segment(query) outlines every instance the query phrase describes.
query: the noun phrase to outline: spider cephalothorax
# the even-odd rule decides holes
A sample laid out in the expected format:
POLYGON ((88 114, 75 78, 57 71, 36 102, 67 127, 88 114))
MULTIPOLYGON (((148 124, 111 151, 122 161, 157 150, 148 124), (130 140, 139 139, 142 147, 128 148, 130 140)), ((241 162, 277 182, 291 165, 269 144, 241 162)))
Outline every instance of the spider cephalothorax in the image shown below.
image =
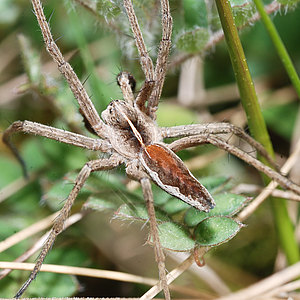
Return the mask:
POLYGON ((128 121, 129 118, 135 128, 140 134, 144 144, 147 145, 154 142, 158 142, 162 140, 159 129, 154 121, 139 109, 136 105, 120 100, 113 100, 108 106, 101 114, 102 118, 108 127, 107 130, 114 134, 110 134, 109 140, 114 150, 126 158, 131 159, 138 158, 141 146, 128 121))

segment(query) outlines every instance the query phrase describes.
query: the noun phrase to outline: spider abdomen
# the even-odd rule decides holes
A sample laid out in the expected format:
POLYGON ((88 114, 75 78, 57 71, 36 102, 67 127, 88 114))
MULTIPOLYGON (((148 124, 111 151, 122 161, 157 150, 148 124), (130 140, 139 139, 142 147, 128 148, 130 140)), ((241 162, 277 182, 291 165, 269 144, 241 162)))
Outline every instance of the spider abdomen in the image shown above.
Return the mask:
POLYGON ((153 181, 161 188, 167 192, 192 206, 202 211, 206 211, 207 212, 215 206, 215 203, 212 197, 205 187, 195 178, 177 155, 168 148, 161 144, 151 144, 142 149, 140 156, 141 161, 143 166, 153 181))

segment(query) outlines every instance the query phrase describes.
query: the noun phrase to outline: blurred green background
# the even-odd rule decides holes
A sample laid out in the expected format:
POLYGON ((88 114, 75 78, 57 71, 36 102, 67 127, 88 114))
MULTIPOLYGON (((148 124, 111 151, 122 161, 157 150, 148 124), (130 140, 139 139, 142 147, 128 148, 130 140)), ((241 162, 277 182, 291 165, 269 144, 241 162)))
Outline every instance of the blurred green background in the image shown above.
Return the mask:
MULTIPOLYGON (((67 86, 46 52, 30 2, 26 0, 1 0, 0 8, 0 133, 16 120, 28 120, 92 136, 85 128, 77 104, 67 86)), ((45 13, 50 20, 51 30, 61 50, 87 88, 93 102, 100 113, 112 99, 123 99, 115 78, 120 70, 130 71, 136 77, 138 89, 144 81, 131 33, 119 1, 92 1, 94 11, 85 8, 74 1, 44 1, 45 13)), ((180 55, 200 53, 204 62, 197 70, 203 78, 195 84, 203 87, 204 97, 191 107, 183 107, 177 100, 179 78, 183 67, 177 65, 169 70, 158 114, 158 124, 165 126, 196 123, 207 121, 229 121, 246 128, 234 84, 234 78, 225 43, 221 42, 208 49, 203 50, 203 46, 212 35, 219 30, 215 9, 202 7, 203 2, 171 0, 171 10, 174 20, 173 43, 170 59, 171 65, 180 55), (195 40, 190 41, 190 35, 198 37, 199 27, 203 38, 195 47, 195 40)), ((0 241, 56 211, 61 207, 72 185, 75 175, 85 162, 103 155, 41 138, 17 133, 13 139, 25 161, 32 180, 24 182, 20 166, 5 145, 0 142, 0 241)), ((151 248, 144 245, 147 237, 147 229, 138 224, 113 219, 113 210, 88 213, 83 220, 69 228, 59 237, 45 262, 114 270, 155 277, 157 273, 151 248)), ((298 100, 271 42, 261 22, 254 22, 240 33, 250 70, 256 84, 263 111, 278 159, 282 160, 289 155, 293 136, 297 129, 298 100)), ((207 262, 232 289, 238 289, 272 273, 280 257, 269 203, 265 202, 253 216, 246 221, 247 226, 231 241, 219 247, 208 255, 207 262)), ((147 290, 146 286, 113 281, 40 273, 28 291, 27 297, 48 296, 138 296, 147 290)), ((80 194, 73 209, 78 212, 85 200, 95 191, 99 198, 119 203, 132 197, 141 197, 140 191, 129 192, 126 188, 128 181, 122 168, 92 176, 88 189, 80 194)), ((261 184, 259 174, 252 168, 231 156, 225 154, 214 159, 210 164, 193 168, 196 176, 229 176, 234 185, 243 182, 261 184)), ((275 13, 273 20, 299 73, 300 65, 300 9, 295 4, 283 7, 275 13)), ((136 1, 134 3, 150 53, 154 58, 160 36, 160 20, 154 1, 136 1)), ((27 277, 28 272, 15 271, 0 281, 0 297, 12 297, 27 277)), ((38 237, 34 236, 0 254, 0 260, 12 261, 30 247, 38 237)), ((208 286, 194 275, 187 273, 177 282, 206 290, 208 294, 215 295, 208 286)), ((179 153, 185 161, 215 151, 212 147, 206 146, 179 153)), ((235 9, 237 23, 247 21, 255 11, 249 6, 250 13, 237 5, 235 9)), ((155 187, 154 193, 162 195, 155 187)), ((170 266, 174 264, 169 257, 170 266)))

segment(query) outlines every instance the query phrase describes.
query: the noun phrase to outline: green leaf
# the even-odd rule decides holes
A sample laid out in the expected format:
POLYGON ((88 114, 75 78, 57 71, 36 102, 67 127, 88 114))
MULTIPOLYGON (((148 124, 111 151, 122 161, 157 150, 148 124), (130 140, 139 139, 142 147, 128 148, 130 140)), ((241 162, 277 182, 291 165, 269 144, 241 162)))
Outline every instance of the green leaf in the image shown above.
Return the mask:
POLYGON ((41 139, 29 139, 29 140, 25 142, 22 148, 22 155, 21 155, 25 162, 28 169, 28 171, 34 171, 41 168, 45 166, 47 162, 47 159, 43 150, 41 146, 42 142, 43 143, 41 139))
POLYGON ((7 156, 1 155, 0 158, 0 169, 2 170, 0 173, 0 188, 1 188, 10 183, 18 178, 20 178, 22 175, 21 167, 18 163, 14 158, 8 158, 7 156))
POLYGON ((199 224, 197 226, 194 231, 195 239, 198 245, 203 246, 217 246, 233 238, 239 231, 243 226, 240 222, 238 222, 231 218, 227 217, 211 217, 204 220, 199 224))
POLYGON ((269 107, 263 110, 263 115, 266 121, 267 125, 280 135, 286 139, 290 140, 292 136, 295 123, 297 118, 297 114, 299 107, 298 103, 290 103, 288 104, 269 107))
POLYGON ((202 184, 211 192, 212 192, 217 188, 218 188, 223 185, 225 189, 225 186, 224 186, 229 180, 229 178, 225 176, 209 176, 205 177, 199 178, 198 179, 201 183, 202 184))
POLYGON ((191 206, 186 203, 176 198, 172 197, 167 202, 163 207, 163 209, 167 214, 172 215, 177 213, 181 211, 189 208, 191 206))
POLYGON ((158 111, 157 112, 157 122, 161 127, 164 126, 172 126, 183 125, 193 123, 197 121, 197 116, 196 111, 192 111, 184 107, 167 102, 162 102, 158 105, 160 106, 158 111))
POLYGON ((197 26, 204 27, 208 27, 208 23, 207 14, 206 4, 204 0, 183 0, 184 18, 186 27, 191 28, 192 28, 196 25, 197 26))
POLYGON ((283 5, 288 5, 293 6, 293 5, 298 3, 300 0, 277 0, 277 2, 283 5))
POLYGON ((166 222, 158 225, 159 236, 162 247, 169 250, 178 251, 189 251, 194 248, 195 244, 195 242, 191 237, 190 232, 184 227, 173 222, 166 222))
POLYGON ((225 193, 223 194, 218 194, 213 196, 216 203, 215 207, 207 213, 196 209, 191 207, 185 214, 185 222, 188 226, 193 227, 200 223, 203 220, 212 216, 231 216, 237 213, 246 203, 249 198, 244 196, 230 193, 225 193))
POLYGON ((235 23, 237 27, 240 27, 247 23, 248 23, 249 20, 253 15, 256 11, 254 3, 250 2, 247 0, 236 0, 234 1, 230 1, 232 9, 232 11, 235 23))
POLYGON ((16 21, 20 14, 21 10, 20 10, 18 5, 13 1, 7 0, 1 0, 0 3, 0 26, 13 24, 16 21))
MULTIPOLYGON (((70 172, 62 178, 59 179, 48 191, 44 194, 43 199, 52 210, 56 211, 61 208, 64 204, 64 203, 74 186, 75 181, 77 176, 77 172, 70 172)), ((88 195, 92 192, 88 191, 84 185, 83 188, 80 190, 79 195, 76 199, 78 199, 84 194, 88 195)))
POLYGON ((178 49, 183 51, 185 52, 192 53, 201 52, 204 48, 209 38, 209 33, 208 29, 202 27, 198 27, 193 30, 187 31, 177 37, 176 45, 178 49))
MULTIPOLYGON (((148 221, 149 217, 148 218, 147 208, 142 204, 137 204, 133 205, 123 204, 123 206, 122 204, 116 213, 115 212, 116 217, 124 219, 132 220, 133 219, 135 220, 148 221)), ((157 222, 163 222, 170 221, 169 217, 158 209, 156 208, 155 212, 156 214, 156 218, 157 222)))
POLYGON ((75 276, 65 275, 66 274, 44 273, 40 272, 35 281, 31 284, 26 292, 26 296, 31 298, 36 297, 45 297, 46 294, 48 298, 49 297, 69 297, 73 295, 77 291, 78 283, 75 276))
POLYGON ((165 205, 163 204, 167 203, 170 198, 170 195, 157 186, 156 185, 152 185, 153 192, 153 196, 155 205, 160 206, 165 205))
POLYGON ((52 210, 56 211, 59 209, 61 209, 64 203, 67 198, 73 187, 73 184, 70 184, 68 181, 61 179, 56 183, 55 183, 43 197, 43 201, 45 201, 52 210))
POLYGON ((112 210, 116 210, 118 206, 116 202, 112 201, 110 200, 112 199, 103 198, 99 195, 93 195, 88 198, 88 199, 84 204, 84 208, 87 208, 92 209, 97 211, 112 210))
POLYGON ((129 193, 125 185, 123 183, 122 185, 123 176, 119 176, 118 174, 105 172, 105 177, 103 171, 99 171, 92 174, 87 181, 85 185, 85 188, 91 192, 96 193, 94 192, 105 193, 103 192, 109 193, 110 197, 112 193, 114 194, 118 192, 126 193, 127 194, 129 193))
POLYGON ((96 9, 100 15, 102 15, 106 20, 108 19, 117 17, 120 13, 121 11, 120 6, 114 4, 112 1, 108 0, 102 0, 96 2, 96 9))
MULTIPOLYGON (((93 173, 88 179, 81 190, 80 189, 79 197, 85 197, 90 196, 87 204, 86 205, 88 208, 90 204, 91 206, 90 208, 97 210, 101 210, 111 207, 115 209, 120 206, 123 202, 117 194, 119 192, 120 188, 114 184, 115 180, 115 176, 113 174, 110 176, 101 176, 101 172, 98 173, 93 173), (97 203, 97 199, 99 200, 97 203), (111 204, 107 203, 111 202, 111 204), (105 201, 106 203, 102 202, 105 201)), ((55 184, 51 187, 43 197, 43 199, 53 210, 57 210, 61 207, 71 191, 73 187, 79 172, 77 169, 76 171, 72 171, 67 174, 62 178, 59 178, 55 184)), ((133 196, 131 200, 135 200, 138 198, 133 196)))
POLYGON ((23 64, 24 64, 25 70, 29 80, 29 82, 37 86, 38 86, 42 76, 41 71, 40 61, 40 57, 38 53, 33 49, 29 40, 26 36, 25 36, 21 34, 19 36, 18 34, 18 39, 21 51, 23 64))
MULTIPOLYGON (((28 287, 27 295, 31 297, 69 297, 76 293, 78 289, 78 283, 75 276, 72 276, 64 274, 59 274, 43 272, 40 272, 35 281, 28 287)), ((81 249, 70 247, 63 247, 59 248, 55 248, 50 252, 46 262, 49 263, 58 263, 62 265, 77 266, 85 265, 89 261, 89 257, 85 251, 81 249)))

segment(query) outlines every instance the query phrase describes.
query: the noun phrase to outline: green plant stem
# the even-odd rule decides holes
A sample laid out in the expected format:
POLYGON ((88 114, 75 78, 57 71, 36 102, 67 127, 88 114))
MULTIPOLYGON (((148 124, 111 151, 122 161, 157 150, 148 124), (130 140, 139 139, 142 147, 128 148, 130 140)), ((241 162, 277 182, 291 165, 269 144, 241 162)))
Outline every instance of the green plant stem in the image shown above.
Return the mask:
MULTIPOLYGON (((274 156, 274 152, 260 108, 252 79, 248 67, 242 46, 239 38, 237 29, 235 25, 231 9, 230 2, 227 0, 215 0, 222 25, 230 57, 240 94, 241 101, 246 114, 250 131, 253 137, 264 146, 271 156, 274 156)), ((282 199, 273 199, 272 201, 275 221, 279 238, 280 244, 286 255, 288 261, 291 265, 299 260, 299 249, 294 234, 294 228, 287 211, 286 202, 282 199)), ((265 182, 270 180, 265 178, 264 178, 265 182)), ((267 161, 260 159, 265 163, 267 161)))
POLYGON ((244 53, 233 18, 229 1, 227 0, 216 0, 217 6, 223 29, 226 41, 235 76, 239 90, 241 101, 245 111, 250 131, 253 137, 265 147, 272 157, 274 154, 272 146, 260 108, 252 79, 248 67, 244 53))
POLYGON ((253 0, 261 17, 262 21, 264 24, 271 38, 279 56, 287 72, 294 87, 295 88, 299 98, 300 98, 300 80, 289 55, 274 25, 269 16, 266 12, 264 8, 264 6, 261 0, 253 0))

